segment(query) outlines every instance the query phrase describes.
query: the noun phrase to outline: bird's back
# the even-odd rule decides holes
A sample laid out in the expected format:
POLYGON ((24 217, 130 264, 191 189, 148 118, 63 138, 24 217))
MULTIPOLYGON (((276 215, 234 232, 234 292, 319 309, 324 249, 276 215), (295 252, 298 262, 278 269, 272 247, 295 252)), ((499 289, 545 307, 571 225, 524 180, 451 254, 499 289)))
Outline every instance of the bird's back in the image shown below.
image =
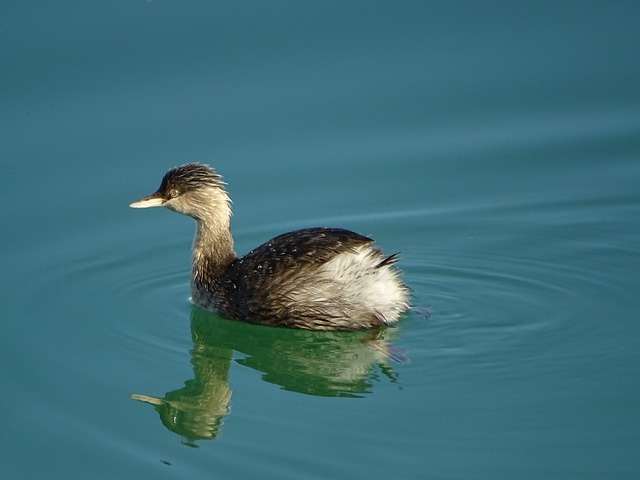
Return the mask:
POLYGON ((408 308, 408 291, 394 266, 396 256, 386 256, 375 246, 370 238, 342 229, 318 227, 294 231, 276 237, 236 260, 229 266, 217 288, 208 295, 194 295, 200 304, 225 316, 255 323, 319 330, 351 330, 384 326, 397 321, 400 314, 408 308))

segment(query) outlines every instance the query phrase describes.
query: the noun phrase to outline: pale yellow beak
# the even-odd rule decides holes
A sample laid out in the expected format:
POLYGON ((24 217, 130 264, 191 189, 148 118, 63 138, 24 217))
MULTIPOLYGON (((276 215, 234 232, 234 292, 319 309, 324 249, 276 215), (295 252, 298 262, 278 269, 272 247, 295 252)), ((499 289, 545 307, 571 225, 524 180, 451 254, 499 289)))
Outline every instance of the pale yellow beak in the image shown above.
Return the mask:
POLYGON ((135 400, 141 401, 149 404, 156 405, 160 405, 164 403, 164 400, 163 400, 159 398, 140 394, 132 394, 130 397, 135 400))
POLYGON ((132 203, 129 206, 132 208, 142 208, 159 207, 164 205, 164 200, 157 192, 132 203))

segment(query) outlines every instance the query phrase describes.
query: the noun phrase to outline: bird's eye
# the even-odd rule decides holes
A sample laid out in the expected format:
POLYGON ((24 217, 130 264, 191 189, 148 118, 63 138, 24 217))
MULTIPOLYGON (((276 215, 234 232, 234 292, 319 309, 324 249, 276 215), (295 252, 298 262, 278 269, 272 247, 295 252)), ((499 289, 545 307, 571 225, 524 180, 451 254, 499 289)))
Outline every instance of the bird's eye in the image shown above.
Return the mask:
POLYGON ((179 191, 176 189, 171 189, 169 193, 170 197, 173 198, 177 198, 175 197, 179 196, 179 191))

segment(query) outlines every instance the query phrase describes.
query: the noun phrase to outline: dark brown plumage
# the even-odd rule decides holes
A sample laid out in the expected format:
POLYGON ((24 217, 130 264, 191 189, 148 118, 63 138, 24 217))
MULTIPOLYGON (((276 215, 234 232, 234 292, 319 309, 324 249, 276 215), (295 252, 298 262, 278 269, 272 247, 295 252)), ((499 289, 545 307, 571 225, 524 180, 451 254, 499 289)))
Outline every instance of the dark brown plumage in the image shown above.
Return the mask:
POLYGON ((240 258, 236 256, 229 227, 230 203, 220 176, 207 165, 189 164, 171 170, 165 175, 157 192, 130 205, 135 208, 163 206, 193 217, 197 222, 193 260, 191 290, 194 303, 227 317, 260 324, 319 330, 352 330, 385 326, 398 320, 401 313, 408 309, 408 292, 395 265, 397 255, 385 256, 370 238, 342 229, 321 227, 304 229, 279 235, 240 258))

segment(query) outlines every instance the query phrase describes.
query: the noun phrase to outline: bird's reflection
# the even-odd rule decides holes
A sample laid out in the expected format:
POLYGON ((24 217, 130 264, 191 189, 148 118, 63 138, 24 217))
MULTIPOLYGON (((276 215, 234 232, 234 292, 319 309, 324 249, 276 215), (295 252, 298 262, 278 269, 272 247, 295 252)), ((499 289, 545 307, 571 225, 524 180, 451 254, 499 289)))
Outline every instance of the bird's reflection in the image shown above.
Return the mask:
POLYGON ((335 397, 361 397, 371 392, 379 371, 395 383, 398 376, 388 364, 387 359, 402 363, 409 362, 401 351, 389 343, 395 329, 375 332, 321 332, 285 329, 259 326, 223 319, 194 307, 191 314, 191 333, 194 346, 191 352, 194 378, 186 381, 183 387, 167 392, 163 398, 134 394, 132 398, 153 405, 165 427, 183 437, 188 445, 195 446, 195 440, 215 439, 219 434, 224 418, 230 411, 231 390, 229 384, 229 374, 234 351, 244 356, 235 362, 264 373, 261 378, 286 390, 312 395, 335 397))

